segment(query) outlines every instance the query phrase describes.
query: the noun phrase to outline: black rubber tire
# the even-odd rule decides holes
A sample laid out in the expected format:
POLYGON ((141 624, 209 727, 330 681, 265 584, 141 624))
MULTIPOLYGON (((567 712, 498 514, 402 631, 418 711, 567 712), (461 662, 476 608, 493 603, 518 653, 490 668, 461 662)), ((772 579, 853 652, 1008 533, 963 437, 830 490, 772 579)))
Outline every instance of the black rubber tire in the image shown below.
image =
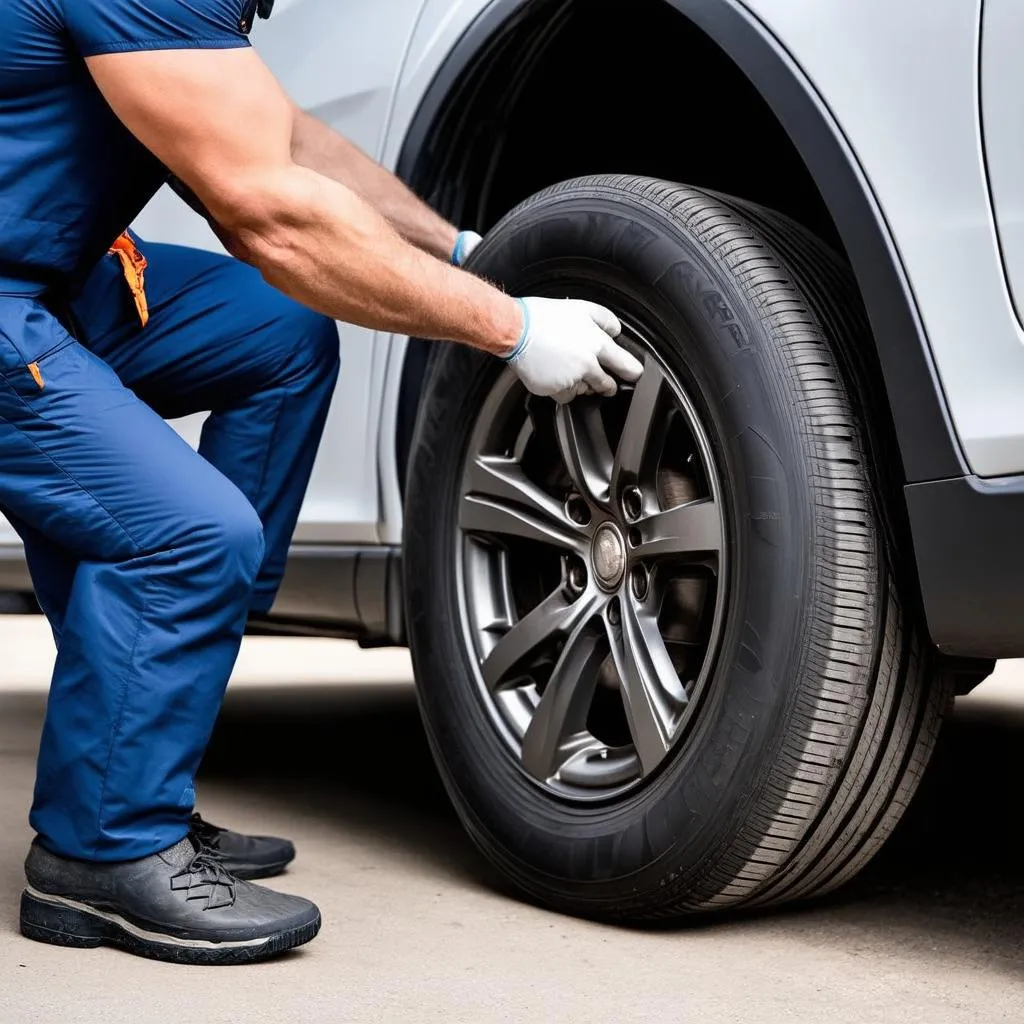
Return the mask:
POLYGON ((407 623, 423 717, 439 769, 460 817, 484 853, 529 897, 563 911, 610 920, 639 921, 817 895, 851 878, 881 845, 900 817, 927 763, 949 695, 951 682, 936 668, 917 616, 900 602, 903 577, 883 499, 890 483, 878 472, 894 457, 873 434, 884 412, 873 410, 856 356, 872 344, 846 265, 801 227, 770 211, 693 188, 638 177, 604 176, 562 183, 528 200, 502 221, 473 256, 472 268, 516 293, 568 295, 600 301, 643 325, 647 337, 660 339, 659 355, 684 383, 712 440, 728 504, 731 564, 725 633, 697 725, 652 780, 618 800, 594 806, 561 801, 527 779, 493 726, 479 695, 462 629, 456 581, 457 489, 471 426, 501 367, 497 361, 459 346, 443 346, 434 360, 420 408, 407 491, 404 565, 407 623))

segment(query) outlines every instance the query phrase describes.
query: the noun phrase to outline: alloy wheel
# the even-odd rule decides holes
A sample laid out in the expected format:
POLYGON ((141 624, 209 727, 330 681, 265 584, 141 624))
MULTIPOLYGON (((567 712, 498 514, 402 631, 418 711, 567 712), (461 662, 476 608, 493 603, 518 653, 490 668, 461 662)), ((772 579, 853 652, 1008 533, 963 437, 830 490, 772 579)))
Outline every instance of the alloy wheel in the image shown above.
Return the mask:
POLYGON ((644 360, 645 372, 635 387, 623 387, 615 399, 579 399, 564 407, 528 396, 510 373, 501 376, 481 410, 469 441, 459 503, 458 583, 465 635, 476 664, 479 693, 494 723, 522 770, 536 783, 565 798, 587 800, 612 798, 651 779, 692 726, 712 671, 722 627, 727 567, 727 533, 720 482, 707 433, 680 382, 634 331, 623 339, 644 360))

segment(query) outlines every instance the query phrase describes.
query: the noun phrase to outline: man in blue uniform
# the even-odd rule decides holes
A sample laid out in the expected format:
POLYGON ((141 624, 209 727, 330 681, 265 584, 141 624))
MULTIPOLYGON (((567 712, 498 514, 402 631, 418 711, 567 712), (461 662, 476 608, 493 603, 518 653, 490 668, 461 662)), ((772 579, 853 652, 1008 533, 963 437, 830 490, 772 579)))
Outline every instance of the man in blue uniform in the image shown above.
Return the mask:
POLYGON ((39 760, 20 926, 29 938, 83 948, 106 942, 146 955, 193 964, 258 960, 312 939, 321 924, 315 905, 238 879, 274 873, 291 857, 290 844, 228 834, 193 818, 193 777, 214 723, 248 614, 270 609, 339 368, 335 320, 473 345, 506 360, 532 392, 565 401, 584 393, 614 394, 616 376, 635 381, 642 367, 614 342, 620 327, 611 312, 586 303, 509 297, 455 266, 477 236, 459 234, 356 148, 295 108, 247 43, 254 14, 268 14, 271 0, 5 0, 0 7, 0 508, 23 537, 33 579, 58 647, 39 760), (234 258, 141 242, 125 228, 170 175, 208 217, 234 258), (164 421, 196 411, 210 411, 197 454, 164 421))

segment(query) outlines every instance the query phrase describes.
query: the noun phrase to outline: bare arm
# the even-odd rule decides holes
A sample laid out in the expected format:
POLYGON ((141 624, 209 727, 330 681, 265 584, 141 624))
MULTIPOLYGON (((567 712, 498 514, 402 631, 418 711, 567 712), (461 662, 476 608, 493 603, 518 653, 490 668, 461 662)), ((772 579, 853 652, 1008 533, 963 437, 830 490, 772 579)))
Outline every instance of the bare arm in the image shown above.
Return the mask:
POLYGON ((104 54, 86 60, 100 90, 127 128, 194 192, 210 213, 233 254, 257 267, 268 281, 297 300, 332 317, 368 327, 419 336, 463 342, 500 355, 514 348, 522 330, 522 312, 514 300, 477 278, 449 266, 403 240, 387 221, 349 187, 295 161, 293 150, 296 109, 252 49, 211 50, 185 49, 104 54))
POLYGON ((295 162, 347 186, 384 216, 396 231, 410 243, 441 259, 449 260, 459 231, 418 198, 396 177, 369 157, 357 146, 314 117, 294 107, 293 116, 292 154, 295 162))

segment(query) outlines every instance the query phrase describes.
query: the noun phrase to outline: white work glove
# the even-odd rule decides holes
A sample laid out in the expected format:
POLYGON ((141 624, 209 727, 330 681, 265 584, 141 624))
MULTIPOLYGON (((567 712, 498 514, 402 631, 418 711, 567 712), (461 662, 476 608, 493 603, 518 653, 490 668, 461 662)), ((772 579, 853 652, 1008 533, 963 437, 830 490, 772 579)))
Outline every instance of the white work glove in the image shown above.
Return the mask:
POLYGON ((518 299, 524 311, 524 327, 522 337, 513 352, 505 358, 530 392, 566 403, 580 395, 593 394, 610 397, 617 393, 616 377, 634 383, 643 373, 643 365, 632 355, 614 341, 621 333, 621 323, 612 312, 596 304, 579 300, 536 298, 518 299))
POLYGON ((451 255, 451 263, 457 267, 462 267, 472 252, 483 240, 481 235, 473 231, 461 231, 457 237, 455 245, 451 255))

